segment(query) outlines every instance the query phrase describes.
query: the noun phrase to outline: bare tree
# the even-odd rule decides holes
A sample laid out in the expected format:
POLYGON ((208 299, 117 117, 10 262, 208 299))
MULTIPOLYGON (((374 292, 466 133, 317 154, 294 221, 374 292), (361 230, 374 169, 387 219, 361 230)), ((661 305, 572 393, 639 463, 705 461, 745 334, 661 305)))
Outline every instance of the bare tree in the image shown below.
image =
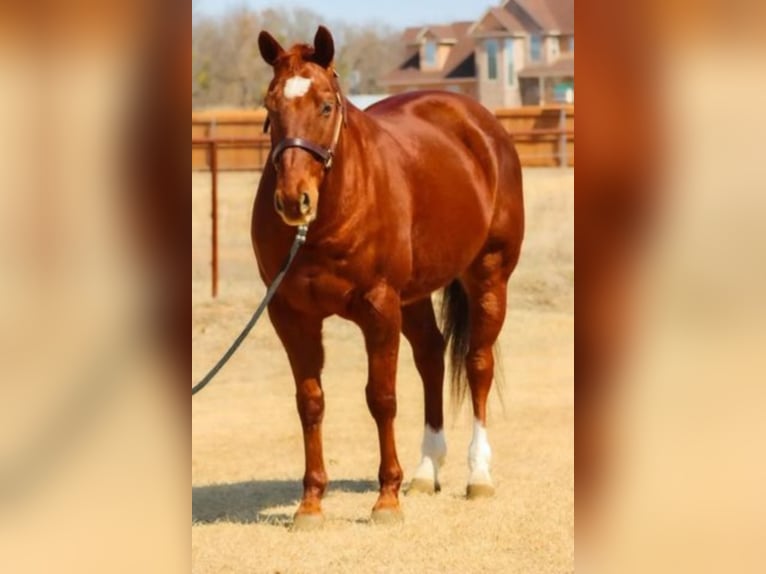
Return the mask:
POLYGON ((401 58, 400 33, 388 27, 371 25, 360 27, 345 25, 341 27, 343 32, 343 42, 337 56, 337 66, 341 74, 345 79, 345 88, 351 93, 378 93, 382 90, 378 82, 384 74, 394 68, 401 58))
POLYGON ((381 91, 377 80, 395 66, 401 54, 398 32, 387 27, 375 25, 358 26, 342 22, 327 22, 318 14, 304 8, 287 9, 279 8, 256 11, 241 7, 230 10, 220 18, 201 15, 194 19, 192 36, 193 66, 192 103, 195 108, 217 106, 240 107, 255 107, 261 104, 271 73, 258 54, 257 37, 261 29, 266 29, 285 45, 295 42, 310 42, 319 24, 325 24, 332 30, 336 43, 336 64, 344 89, 351 93, 372 93, 381 91))

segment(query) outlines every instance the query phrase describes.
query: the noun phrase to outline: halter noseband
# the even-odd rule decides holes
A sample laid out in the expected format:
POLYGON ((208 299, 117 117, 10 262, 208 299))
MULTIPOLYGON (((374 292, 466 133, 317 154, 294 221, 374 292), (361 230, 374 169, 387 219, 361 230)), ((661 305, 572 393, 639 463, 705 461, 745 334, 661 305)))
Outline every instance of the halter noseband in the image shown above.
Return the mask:
MULTIPOLYGON (((336 82, 336 100, 341 112, 335 126, 332 143, 329 148, 326 148, 303 138, 298 137, 284 138, 274 146, 271 156, 272 163, 276 169, 279 160, 283 152, 289 148, 300 148, 305 150, 312 154, 315 158, 321 161, 325 170, 329 170, 332 165, 341 130, 346 121, 346 112, 339 86, 337 83, 337 72, 333 71, 336 82)), ((269 127, 268 117, 264 125, 264 133, 268 131, 269 127)))
POLYGON ((306 139, 300 138, 285 138, 278 143, 273 150, 272 155, 272 163, 276 166, 282 153, 288 148, 295 147, 303 149, 309 152, 322 162, 326 170, 330 168, 332 164, 334 153, 332 148, 326 149, 319 146, 306 139))

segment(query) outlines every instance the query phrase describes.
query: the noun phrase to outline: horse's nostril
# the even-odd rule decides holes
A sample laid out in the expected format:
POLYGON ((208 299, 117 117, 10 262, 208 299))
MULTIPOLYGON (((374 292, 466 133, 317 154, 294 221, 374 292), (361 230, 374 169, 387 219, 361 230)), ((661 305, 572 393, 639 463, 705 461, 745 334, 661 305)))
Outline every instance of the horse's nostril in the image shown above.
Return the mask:
POLYGON ((310 209, 310 205, 311 201, 308 193, 304 192, 301 196, 300 207, 301 213, 305 215, 310 209))
POLYGON ((275 198, 274 200, 275 204, 275 208, 279 213, 283 213, 284 211, 284 205, 282 200, 279 196, 279 195, 275 194, 275 198))

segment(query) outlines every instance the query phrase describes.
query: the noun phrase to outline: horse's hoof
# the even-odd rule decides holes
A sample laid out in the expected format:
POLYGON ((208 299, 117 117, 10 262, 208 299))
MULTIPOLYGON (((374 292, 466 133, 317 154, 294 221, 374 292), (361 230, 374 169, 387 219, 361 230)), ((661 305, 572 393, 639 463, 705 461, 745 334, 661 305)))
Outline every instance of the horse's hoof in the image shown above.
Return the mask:
POLYGON ((432 495, 440 490, 439 484, 427 479, 415 478, 410 483, 405 493, 406 495, 421 494, 425 494, 432 495))
POLYGON ((294 531, 308 531, 315 530, 321 527, 324 521, 324 516, 320 513, 301 513, 295 515, 291 530, 294 531))
POLYGON ((495 492, 494 486, 487 484, 468 484, 466 492, 466 496, 468 500, 471 500, 483 498, 488 498, 494 496, 495 492))
POLYGON ((404 518, 402 511, 398 508, 383 508, 372 511, 371 522, 377 525, 388 525, 399 524, 403 522, 404 518))

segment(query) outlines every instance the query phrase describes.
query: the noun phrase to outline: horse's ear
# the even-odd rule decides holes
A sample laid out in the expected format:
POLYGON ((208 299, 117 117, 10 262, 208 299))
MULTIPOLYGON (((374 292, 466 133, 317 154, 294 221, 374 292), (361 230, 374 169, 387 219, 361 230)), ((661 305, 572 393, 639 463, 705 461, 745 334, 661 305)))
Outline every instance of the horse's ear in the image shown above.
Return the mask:
POLYGON ((273 66, 280 55, 284 53, 284 50, 277 40, 269 33, 265 31, 261 31, 258 37, 258 44, 260 53, 265 62, 270 65, 273 66))
POLYGON ((334 41, 330 32, 326 27, 320 25, 318 28, 314 38, 314 59, 316 63, 325 68, 329 67, 333 60, 334 56, 334 41))

